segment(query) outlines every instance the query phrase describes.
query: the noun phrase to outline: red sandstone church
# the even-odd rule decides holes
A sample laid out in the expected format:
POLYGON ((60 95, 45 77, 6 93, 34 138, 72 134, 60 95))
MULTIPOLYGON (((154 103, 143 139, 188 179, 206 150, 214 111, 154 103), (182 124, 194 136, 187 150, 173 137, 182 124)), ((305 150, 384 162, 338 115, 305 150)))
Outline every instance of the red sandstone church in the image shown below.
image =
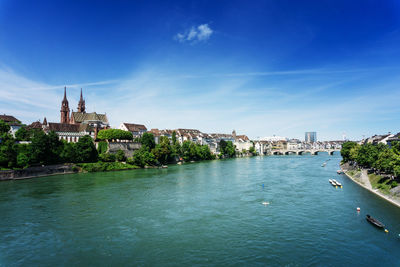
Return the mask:
POLYGON ((60 123, 47 123, 46 117, 43 122, 43 129, 46 131, 54 131, 58 134, 60 138, 68 141, 69 142, 77 142, 81 136, 89 135, 95 139, 99 130, 109 128, 109 123, 106 114, 98 114, 95 112, 90 113, 86 113, 85 104, 85 100, 83 99, 82 88, 81 90, 80 99, 78 105, 77 112, 70 112, 69 105, 66 94, 66 86, 64 89, 64 97, 61 104, 61 111, 60 109, 61 116, 60 123))

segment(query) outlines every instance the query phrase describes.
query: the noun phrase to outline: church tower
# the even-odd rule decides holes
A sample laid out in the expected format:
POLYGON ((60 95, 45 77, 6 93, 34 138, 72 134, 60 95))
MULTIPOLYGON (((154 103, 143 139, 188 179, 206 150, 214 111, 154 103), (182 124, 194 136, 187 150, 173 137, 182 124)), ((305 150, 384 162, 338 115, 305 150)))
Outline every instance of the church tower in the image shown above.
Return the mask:
POLYGON ((61 123, 69 123, 70 121, 70 113, 69 104, 66 95, 66 87, 64 87, 64 97, 62 101, 61 110, 61 123))
POLYGON ((78 112, 82 112, 85 113, 85 100, 83 98, 82 91, 82 87, 81 89, 80 100, 78 104, 78 112))

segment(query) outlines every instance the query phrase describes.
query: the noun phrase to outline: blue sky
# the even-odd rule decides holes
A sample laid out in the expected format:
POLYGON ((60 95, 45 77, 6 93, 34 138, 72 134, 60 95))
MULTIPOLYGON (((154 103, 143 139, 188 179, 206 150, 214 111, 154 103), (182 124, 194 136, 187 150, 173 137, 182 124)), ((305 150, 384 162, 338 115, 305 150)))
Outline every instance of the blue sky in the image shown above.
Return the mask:
POLYGON ((344 132, 349 139, 357 139, 377 133, 400 132, 400 1, 283 1, 22 1, 0 0, 0 113, 12 114, 27 124, 46 116, 49 121, 58 122, 63 89, 66 85, 70 107, 76 110, 80 87, 85 93, 87 111, 106 112, 112 125, 116 128, 122 122, 143 123, 149 128, 196 128, 204 132, 230 133, 234 128, 238 134, 246 134, 253 138, 275 135, 304 139, 304 131, 317 131, 318 138, 324 140, 341 139, 344 132))

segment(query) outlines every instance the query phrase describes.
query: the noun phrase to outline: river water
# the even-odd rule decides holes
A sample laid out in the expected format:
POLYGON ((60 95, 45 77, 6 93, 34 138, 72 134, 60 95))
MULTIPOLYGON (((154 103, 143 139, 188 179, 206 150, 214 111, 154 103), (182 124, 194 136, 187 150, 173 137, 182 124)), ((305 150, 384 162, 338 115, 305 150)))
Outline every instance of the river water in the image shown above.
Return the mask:
POLYGON ((171 166, 167 169, 152 169, 117 172, 65 175, 26 180, 0 182, 0 266, 155 266, 187 266, 204 265, 227 266, 276 266, 400 266, 400 209, 372 194, 345 177, 335 174, 341 159, 339 155, 257 157, 186 164, 182 166, 171 166), (389 234, 377 229, 365 220, 365 214, 370 214, 385 223, 389 234), (344 184, 342 189, 333 188, 328 181, 332 177, 344 184), (357 214, 356 207, 361 207, 361 212, 357 214), (326 167, 320 167, 326 161, 326 167))

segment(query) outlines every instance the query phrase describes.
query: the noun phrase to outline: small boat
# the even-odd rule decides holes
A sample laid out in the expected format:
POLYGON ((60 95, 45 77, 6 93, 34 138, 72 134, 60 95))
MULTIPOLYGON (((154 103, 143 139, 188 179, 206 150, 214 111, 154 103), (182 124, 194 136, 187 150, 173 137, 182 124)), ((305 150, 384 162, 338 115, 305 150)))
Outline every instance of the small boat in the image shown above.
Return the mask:
POLYGON ((344 172, 341 170, 337 170, 337 174, 342 174, 344 172))
POLYGON ((331 186, 337 186, 335 181, 332 180, 331 184, 333 185, 331 186))
POLYGON ((376 219, 370 216, 371 215, 366 215, 366 220, 375 226, 379 228, 384 228, 385 226, 385 225, 376 219))
POLYGON ((342 184, 336 181, 336 185, 340 187, 342 187, 342 184))
POLYGON ((326 166, 326 162, 324 162, 321 166, 321 167, 325 167, 326 166))
POLYGON ((329 183, 332 183, 332 179, 329 179, 329 183))

